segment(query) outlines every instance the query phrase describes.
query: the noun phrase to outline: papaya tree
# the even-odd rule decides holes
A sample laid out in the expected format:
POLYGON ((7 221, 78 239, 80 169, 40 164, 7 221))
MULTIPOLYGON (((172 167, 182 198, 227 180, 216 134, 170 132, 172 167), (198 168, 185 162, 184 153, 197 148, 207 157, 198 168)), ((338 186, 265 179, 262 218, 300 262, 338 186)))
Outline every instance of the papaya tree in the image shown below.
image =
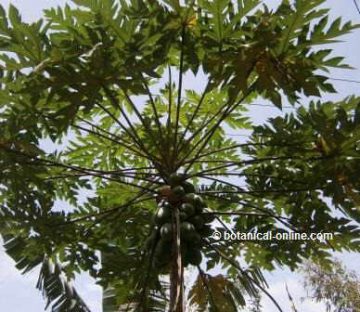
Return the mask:
POLYGON ((31 23, 24 22, 18 10, 12 5, 6 10, 0 6, 0 132, 0 232, 7 254, 15 260, 17 268, 24 273, 40 266, 39 287, 53 311, 90 311, 71 283, 77 272, 88 272, 104 290, 103 311, 185 311, 185 302, 199 311, 240 311, 249 297, 258 298, 260 293, 269 296, 280 312, 281 308, 270 294, 262 272, 282 265, 294 269, 306 258, 316 262, 328 262, 332 251, 359 251, 360 189, 359 173, 360 97, 352 96, 336 103, 318 101, 323 94, 336 92, 329 79, 330 68, 348 68, 341 57, 334 55, 329 44, 358 27, 340 19, 329 21, 325 0, 283 0, 274 10, 256 0, 231 1, 227 0, 159 1, 137 0, 72 0, 68 6, 44 10, 44 19, 31 23), (225 232, 333 232, 333 239, 321 241, 233 241, 222 239, 225 232), (293 113, 272 119, 257 127, 247 113, 251 104, 262 99, 268 100, 281 111, 284 101, 298 108, 293 113), (236 132, 246 129, 251 133, 246 141, 238 141, 228 135, 230 129, 236 132), (195 283, 184 285, 184 270, 194 269, 195 283), (221 238, 212 235, 215 229, 221 238))

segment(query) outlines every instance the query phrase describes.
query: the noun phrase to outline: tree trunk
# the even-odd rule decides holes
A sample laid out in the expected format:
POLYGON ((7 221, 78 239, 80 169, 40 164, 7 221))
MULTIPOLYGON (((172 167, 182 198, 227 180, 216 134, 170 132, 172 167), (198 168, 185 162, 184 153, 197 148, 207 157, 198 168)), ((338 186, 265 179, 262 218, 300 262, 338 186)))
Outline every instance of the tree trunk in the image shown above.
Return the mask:
POLYGON ((184 299, 183 295, 184 291, 183 274, 183 267, 181 253, 180 228, 180 222, 179 211, 178 207, 175 207, 172 218, 173 230, 172 258, 170 277, 170 301, 169 312, 185 312, 184 305, 184 299))

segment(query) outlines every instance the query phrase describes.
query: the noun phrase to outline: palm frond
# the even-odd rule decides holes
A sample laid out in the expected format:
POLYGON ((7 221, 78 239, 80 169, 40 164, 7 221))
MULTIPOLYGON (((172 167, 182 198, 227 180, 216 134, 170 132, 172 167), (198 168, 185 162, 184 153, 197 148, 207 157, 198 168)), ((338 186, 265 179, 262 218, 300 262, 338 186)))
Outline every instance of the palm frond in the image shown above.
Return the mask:
POLYGON ((66 312, 71 311, 90 312, 90 310, 71 283, 65 277, 61 264, 57 261, 52 261, 49 257, 45 256, 41 268, 39 278, 37 284, 37 288, 42 291, 43 294, 47 301, 46 310, 51 305, 52 312, 66 312))
POLYGON ((4 242, 4 247, 6 252, 16 263, 16 268, 24 274, 32 270, 41 265, 38 281, 36 287, 41 291, 46 301, 46 309, 50 307, 52 312, 67 312, 71 311, 84 312, 90 312, 90 309, 86 305, 70 282, 65 276, 62 266, 57 260, 53 260, 48 256, 38 252, 35 253, 33 248, 29 248, 33 242, 33 238, 29 238, 25 239, 19 236, 2 235, 4 242))

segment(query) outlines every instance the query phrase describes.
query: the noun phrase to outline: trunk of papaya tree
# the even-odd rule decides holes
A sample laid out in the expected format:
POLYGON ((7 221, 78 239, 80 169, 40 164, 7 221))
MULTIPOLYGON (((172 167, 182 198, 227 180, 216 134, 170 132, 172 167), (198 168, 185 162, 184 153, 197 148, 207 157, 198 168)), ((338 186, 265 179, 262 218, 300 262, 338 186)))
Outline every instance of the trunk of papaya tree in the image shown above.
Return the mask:
POLYGON ((170 299, 169 312, 185 312, 184 305, 184 297, 183 268, 181 253, 180 232, 180 219, 178 206, 174 208, 172 219, 173 229, 172 259, 171 267, 170 278, 170 299))

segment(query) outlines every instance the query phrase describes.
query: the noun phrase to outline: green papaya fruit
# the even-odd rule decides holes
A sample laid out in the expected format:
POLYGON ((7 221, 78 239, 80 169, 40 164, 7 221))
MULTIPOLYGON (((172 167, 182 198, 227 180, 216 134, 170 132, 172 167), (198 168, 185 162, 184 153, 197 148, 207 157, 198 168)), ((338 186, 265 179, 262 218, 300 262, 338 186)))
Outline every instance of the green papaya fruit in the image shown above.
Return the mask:
POLYGON ((200 265, 202 261, 202 256, 201 252, 199 248, 190 248, 192 249, 188 249, 187 258, 188 258, 188 262, 193 265, 196 266, 200 265))
POLYGON ((202 215, 203 211, 203 208, 199 206, 195 206, 195 213, 199 215, 202 215))
POLYGON ((162 203, 158 206, 164 208, 166 210, 171 214, 172 210, 173 210, 173 206, 167 201, 162 201, 162 203))
POLYGON ((203 212, 202 216, 205 223, 210 223, 214 221, 215 220, 215 216, 214 214, 204 213, 203 212))
POLYGON ((179 185, 180 186, 174 186, 176 187, 172 188, 172 192, 176 197, 180 198, 184 196, 185 195, 185 191, 183 187, 179 185))
POLYGON ((204 207, 206 207, 206 205, 204 201, 201 196, 198 195, 193 193, 189 193, 184 196, 184 200, 185 202, 193 204, 196 210, 196 211, 201 212, 204 207))
POLYGON ((204 218, 200 215, 194 215, 196 216, 192 216, 189 220, 189 222, 193 224, 196 229, 196 230, 200 230, 202 227, 203 229, 203 227, 205 223, 204 218))
POLYGON ((168 207, 170 206, 160 206, 155 216, 154 217, 154 223, 160 226, 165 223, 171 220, 171 208, 168 207))
POLYGON ((185 193, 193 193, 195 192, 195 188, 194 185, 189 182, 184 182, 181 184, 185 191, 185 193))
POLYGON ((197 231, 193 236, 191 240, 191 246, 194 247, 198 247, 202 245, 202 240, 200 235, 197 231))
POLYGON ((185 221, 186 222, 182 222, 180 226, 180 234, 183 239, 189 241, 194 240, 197 234, 197 233, 195 228, 193 224, 190 223, 185 221))
POLYGON ((202 211, 202 209, 206 207, 206 205, 202 197, 198 195, 195 195, 194 198, 194 205, 197 211, 202 211))
POLYGON ((185 177, 183 174, 173 173, 169 176, 169 184, 172 186, 177 186, 179 185, 184 181, 185 177))
POLYGON ((159 269, 163 268, 165 266, 170 262, 171 258, 171 243, 168 242, 161 239, 157 242, 157 244, 154 251, 153 259, 152 263, 154 268, 159 269))
POLYGON ((172 205, 167 201, 166 200, 162 200, 159 204, 159 207, 162 207, 167 209, 170 210, 172 209, 172 205))
POLYGON ((161 239, 165 241, 171 241, 173 237, 173 231, 172 224, 170 223, 164 223, 160 229, 160 231, 161 239))
POLYGON ((188 264, 189 266, 188 251, 189 247, 186 242, 182 241, 181 244, 181 253, 183 265, 185 268, 188 264))
POLYGON ((188 215, 186 216, 191 216, 195 213, 195 209, 193 205, 189 203, 183 203, 180 207, 180 209, 181 211, 186 213, 188 215))
POLYGON ((185 202, 193 204, 194 203, 194 199, 196 195, 197 194, 192 193, 188 193, 184 196, 184 200, 185 202))
POLYGON ((180 220, 183 221, 187 220, 188 218, 188 216, 185 212, 181 211, 180 210, 179 217, 180 215, 180 220))

